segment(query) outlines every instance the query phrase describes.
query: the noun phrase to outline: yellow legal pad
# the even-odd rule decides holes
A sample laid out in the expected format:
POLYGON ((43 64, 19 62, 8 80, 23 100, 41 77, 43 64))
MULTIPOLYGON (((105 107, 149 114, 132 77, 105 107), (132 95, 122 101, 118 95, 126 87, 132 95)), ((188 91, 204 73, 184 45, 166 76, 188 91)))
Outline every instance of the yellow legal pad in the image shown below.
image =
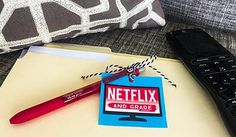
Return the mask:
MULTIPOLYGON (((160 58, 152 64, 156 68, 177 84, 177 88, 172 87, 168 82, 164 81, 164 90, 167 120, 168 124, 168 128, 148 128, 101 126, 98 124, 99 94, 92 95, 65 107, 47 114, 31 121, 17 125, 11 125, 8 120, 15 114, 20 111, 40 103, 64 94, 99 80, 100 77, 91 78, 83 81, 80 77, 87 74, 104 71, 106 66, 114 63, 119 65, 126 66, 130 64, 148 58, 143 56, 139 56, 111 53, 109 49, 78 46, 73 46, 68 50, 62 45, 53 44, 46 47, 33 48, 22 58, 18 59, 5 81, 0 89, 0 136, 3 137, 119 137, 123 136, 132 137, 228 137, 229 135, 219 114, 213 102, 210 97, 198 83, 194 79, 181 63, 177 60, 173 60, 160 58)), ((141 74, 153 76, 157 74, 150 69, 141 74)))

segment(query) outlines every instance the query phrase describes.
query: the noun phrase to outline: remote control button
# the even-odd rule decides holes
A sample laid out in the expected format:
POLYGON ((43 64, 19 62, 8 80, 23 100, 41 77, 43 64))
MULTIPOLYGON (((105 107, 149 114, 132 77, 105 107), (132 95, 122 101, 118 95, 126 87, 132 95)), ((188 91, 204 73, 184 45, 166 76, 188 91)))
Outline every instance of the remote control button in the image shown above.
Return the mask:
POLYGON ((204 63, 202 64, 198 64, 197 67, 200 68, 204 68, 210 66, 208 64, 204 63))
POLYGON ((227 90, 226 91, 227 87, 223 85, 220 86, 219 87, 218 85, 217 90, 222 92, 224 95, 226 93, 227 95, 228 91, 227 90), (224 92, 225 90, 225 93, 224 92))
POLYGON ((204 62, 209 61, 209 58, 200 58, 202 59, 198 59, 195 61, 199 63, 200 62, 204 62))
POLYGON ((227 59, 227 63, 232 63, 236 62, 232 59, 228 60, 227 59))
POLYGON ((208 75, 207 77, 207 81, 211 83, 213 80, 215 82, 216 77, 215 79, 214 75, 208 75))
POLYGON ((236 64, 233 64, 231 65, 230 66, 231 69, 236 69, 236 64))
POLYGON ((219 66, 218 69, 219 72, 223 72, 227 70, 228 69, 224 66, 219 66))
POLYGON ((215 60, 219 61, 220 60, 231 59, 233 57, 226 55, 218 55, 220 56, 216 56, 210 57, 211 62, 212 61, 217 61, 215 60))
POLYGON ((224 59, 228 58, 228 57, 224 55, 222 56, 217 57, 220 59, 224 59))
POLYGON ((236 77, 233 76, 229 78, 230 82, 232 83, 236 83, 236 77))
POLYGON ((212 67, 214 67, 225 66, 226 62, 225 64, 225 61, 213 61, 215 62, 211 62, 212 67))
POLYGON ((214 67, 209 68, 199 69, 199 70, 202 74, 207 75, 213 73, 218 72, 218 69, 214 67))
POLYGON ((223 81, 224 86, 225 85, 230 85, 231 84, 230 81, 231 80, 225 79, 223 81))
POLYGON ((224 78, 224 75, 220 73, 216 74, 210 74, 206 76, 208 82, 209 80, 210 84, 212 82, 219 82, 223 79, 221 78, 224 78))
POLYGON ((214 65, 218 65, 222 63, 218 61, 214 61, 213 64, 214 65))
POLYGON ((232 99, 226 102, 225 107, 228 108, 229 108, 231 105, 233 109, 236 109, 236 98, 232 99))
POLYGON ((219 82, 215 81, 213 82, 212 83, 213 86, 218 86, 219 82))
MULTIPOLYGON (((231 99, 231 104, 236 105, 236 99, 232 100, 231 99)), ((235 108, 236 110, 236 107, 235 108)))
POLYGON ((191 61, 193 65, 194 64, 195 65, 196 64, 209 62, 209 58, 198 58, 200 59, 196 59, 191 61))
POLYGON ((211 59, 209 60, 214 61, 219 60, 219 56, 214 56, 209 58, 211 59))
POLYGON ((236 76, 231 76, 230 75, 229 80, 232 86, 236 88, 236 76))
POLYGON ((225 90, 221 91, 220 90, 219 94, 223 99, 227 101, 231 100, 235 98, 235 91, 225 90))
POLYGON ((210 68, 205 68, 207 69, 203 69, 202 72, 205 73, 209 73, 214 71, 210 68))
POLYGON ((230 71, 225 73, 221 76, 224 77, 231 78, 235 78, 236 76, 236 71, 230 71))
POLYGON ((232 73, 228 73, 228 72, 223 75, 228 78, 232 76, 232 73))

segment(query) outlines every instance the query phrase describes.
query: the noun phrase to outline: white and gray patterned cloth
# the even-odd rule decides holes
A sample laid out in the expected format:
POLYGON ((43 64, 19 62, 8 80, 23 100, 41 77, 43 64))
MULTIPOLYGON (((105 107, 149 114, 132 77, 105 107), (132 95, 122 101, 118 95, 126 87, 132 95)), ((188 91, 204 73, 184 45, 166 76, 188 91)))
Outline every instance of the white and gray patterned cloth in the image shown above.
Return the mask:
POLYGON ((31 44, 47 43, 56 40, 71 37, 75 37, 79 35, 90 33, 102 32, 117 28, 134 29, 161 26, 165 25, 164 13, 163 12, 159 0, 0 0, 0 53, 5 53, 11 51, 20 49, 31 44))
POLYGON ((160 0, 161 3, 166 16, 170 19, 170 18, 179 19, 182 21, 190 23, 196 25, 207 28, 211 27, 212 28, 216 28, 220 29, 224 31, 228 31, 236 33, 236 0, 160 0))
MULTIPOLYGON (((81 35, 75 38, 68 39, 64 39, 56 42, 67 43, 71 43, 81 45, 92 45, 96 46, 109 47, 113 52, 139 55, 143 55, 147 56, 156 55, 160 57, 177 58, 172 48, 167 42, 164 35, 168 32, 181 29, 189 29, 196 28, 196 26, 181 23, 171 22, 167 20, 166 26, 157 28, 139 29, 134 30, 122 29, 118 29, 102 33, 98 33, 83 35, 81 35)), ((213 37, 233 54, 236 56, 236 33, 232 33, 224 32, 218 30, 208 29, 204 30, 213 37)), ((0 54, 0 86, 11 69, 11 68, 21 53, 21 51, 17 51, 13 52, 4 54, 0 54)))

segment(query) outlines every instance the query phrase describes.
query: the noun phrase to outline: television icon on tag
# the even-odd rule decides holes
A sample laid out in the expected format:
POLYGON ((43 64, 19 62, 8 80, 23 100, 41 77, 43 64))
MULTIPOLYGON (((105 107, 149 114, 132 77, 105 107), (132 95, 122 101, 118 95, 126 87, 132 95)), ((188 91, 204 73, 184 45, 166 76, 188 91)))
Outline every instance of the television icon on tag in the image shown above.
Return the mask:
POLYGON ((105 90, 104 95, 104 103, 103 112, 104 114, 123 115, 129 115, 126 117, 122 117, 118 119, 121 121, 135 121, 146 122, 148 121, 144 118, 136 117, 139 116, 162 116, 161 110, 160 99, 160 95, 159 88, 157 87, 149 87, 125 86, 106 84, 104 90, 105 90))

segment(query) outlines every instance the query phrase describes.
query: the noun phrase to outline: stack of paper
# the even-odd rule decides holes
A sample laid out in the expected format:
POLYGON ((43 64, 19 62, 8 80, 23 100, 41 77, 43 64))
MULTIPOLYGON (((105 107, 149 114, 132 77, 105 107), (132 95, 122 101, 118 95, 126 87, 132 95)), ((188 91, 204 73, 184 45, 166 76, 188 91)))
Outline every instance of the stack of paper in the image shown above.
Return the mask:
MULTIPOLYGON (((147 57, 111 53, 109 49, 99 48, 80 48, 80 49, 72 47, 67 51, 62 45, 47 45, 50 47, 32 47, 26 55, 22 58, 18 59, 16 63, 0 89, 0 137, 59 137, 76 136, 89 137, 118 137, 122 136, 137 137, 199 137, 225 137, 229 135, 212 100, 208 94, 199 85, 179 61, 161 58, 152 64, 169 78, 177 84, 177 88, 172 87, 168 82, 164 82, 164 90, 166 105, 166 109, 168 128, 150 128, 118 127, 102 126, 98 125, 99 93, 85 98, 70 105, 23 124, 13 125, 9 124, 9 119, 15 114, 20 111, 40 103, 56 97, 94 82, 100 79, 100 77, 91 78, 83 81, 80 77, 87 74, 104 71, 106 66, 114 63, 119 65, 126 66, 137 61, 141 61, 147 57)), ((154 71, 148 70, 143 73, 143 75, 157 75, 154 71)))

